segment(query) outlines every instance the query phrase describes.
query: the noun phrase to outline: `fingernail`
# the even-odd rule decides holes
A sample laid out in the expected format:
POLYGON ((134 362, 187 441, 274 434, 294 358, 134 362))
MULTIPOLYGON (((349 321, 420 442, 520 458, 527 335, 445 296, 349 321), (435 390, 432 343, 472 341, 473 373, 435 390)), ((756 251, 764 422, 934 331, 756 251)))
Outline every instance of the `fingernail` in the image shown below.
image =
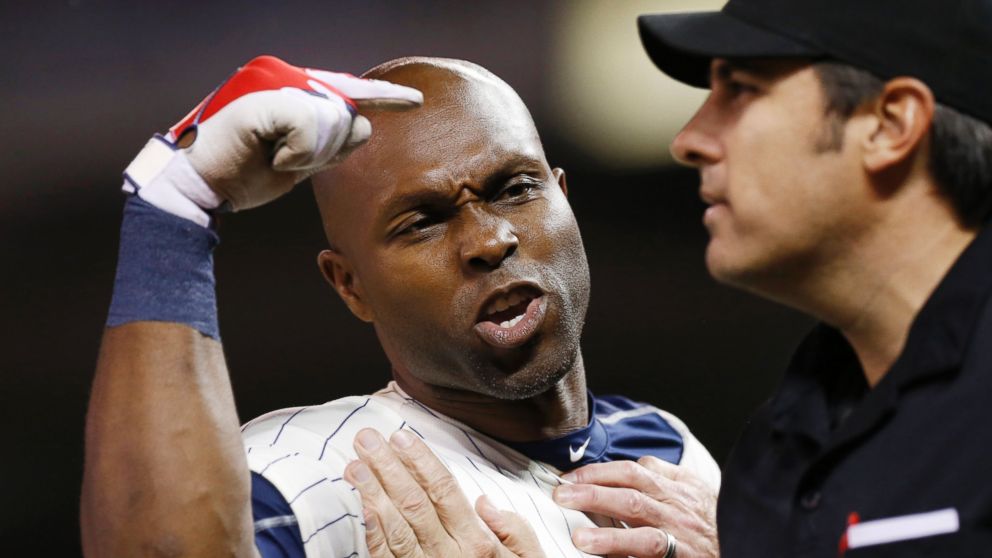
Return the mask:
POLYGON ((378 434, 371 430, 363 430, 357 435, 357 440, 360 445, 367 450, 374 451, 378 449, 381 445, 378 434))
POLYGON ((560 485, 554 489, 553 497, 556 502, 560 504, 570 504, 574 499, 574 491, 569 485, 560 485))
POLYGON ((570 472, 561 476, 560 478, 568 482, 573 482, 571 483, 577 482, 577 477, 574 473, 570 472))
POLYGON ((402 449, 409 449, 413 444, 413 436, 409 433, 403 430, 399 430, 391 435, 390 442, 396 447, 402 449))
POLYGON ((377 519, 375 515, 372 511, 368 509, 364 509, 363 513, 364 517, 365 527, 366 531, 369 532, 375 531, 378 527, 377 519))
POLYGON ((356 481, 363 483, 368 482, 371 478, 371 471, 362 461, 354 461, 351 466, 352 475, 356 481))
POLYGON ((588 531, 590 530, 580 528, 573 531, 572 539, 575 546, 581 550, 588 550, 593 541, 593 535, 588 531))
POLYGON ((493 518, 497 515, 498 511, 484 494, 477 501, 477 510, 482 517, 486 518, 493 518))

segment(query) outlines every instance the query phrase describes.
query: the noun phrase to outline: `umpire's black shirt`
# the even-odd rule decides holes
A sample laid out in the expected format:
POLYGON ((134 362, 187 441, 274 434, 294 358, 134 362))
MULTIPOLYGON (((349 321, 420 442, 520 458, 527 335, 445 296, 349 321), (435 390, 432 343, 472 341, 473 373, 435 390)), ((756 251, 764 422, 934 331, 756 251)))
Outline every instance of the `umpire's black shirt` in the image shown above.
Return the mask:
MULTIPOLYGON (((726 464, 717 515, 722 557, 802 558, 938 556, 945 557, 992 557, 992 304, 992 227, 986 227, 956 262, 914 320, 903 352, 877 386, 870 390, 854 351, 837 330, 820 324, 800 346, 776 395, 752 417, 726 464), (841 550, 849 522, 877 528, 869 521, 943 510, 944 522, 957 513, 961 529, 951 533, 841 550)), ((880 531, 902 539, 927 530, 910 524, 908 533, 898 534, 907 523, 880 531)))

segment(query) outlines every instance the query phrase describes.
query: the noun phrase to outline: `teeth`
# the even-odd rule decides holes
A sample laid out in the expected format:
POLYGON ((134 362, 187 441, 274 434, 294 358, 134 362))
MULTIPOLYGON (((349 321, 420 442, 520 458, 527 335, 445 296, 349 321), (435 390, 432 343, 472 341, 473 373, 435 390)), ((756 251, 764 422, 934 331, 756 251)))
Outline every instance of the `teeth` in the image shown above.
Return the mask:
POLYGON ((487 314, 493 314, 507 309, 512 305, 509 299, 506 296, 498 298, 491 303, 487 309, 487 314))
POLYGON ((501 296, 492 302, 487 309, 487 314, 492 314, 503 311, 510 307, 517 305, 526 299, 525 295, 515 292, 508 295, 501 296))
POLYGON ((516 325, 523 319, 524 315, 520 315, 510 320, 502 322, 499 327, 506 328, 510 328, 516 325))

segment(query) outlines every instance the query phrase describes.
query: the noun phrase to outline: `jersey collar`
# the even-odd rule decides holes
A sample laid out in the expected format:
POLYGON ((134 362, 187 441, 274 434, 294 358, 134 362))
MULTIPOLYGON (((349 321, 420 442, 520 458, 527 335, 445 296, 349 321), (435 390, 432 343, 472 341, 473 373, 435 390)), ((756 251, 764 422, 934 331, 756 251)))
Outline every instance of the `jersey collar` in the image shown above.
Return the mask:
POLYGON ((590 419, 586 426, 563 436, 551 439, 531 442, 502 442, 533 459, 549 464, 561 471, 566 471, 600 460, 609 446, 609 435, 602 423, 597 418, 597 401, 591 392, 586 392, 590 419))

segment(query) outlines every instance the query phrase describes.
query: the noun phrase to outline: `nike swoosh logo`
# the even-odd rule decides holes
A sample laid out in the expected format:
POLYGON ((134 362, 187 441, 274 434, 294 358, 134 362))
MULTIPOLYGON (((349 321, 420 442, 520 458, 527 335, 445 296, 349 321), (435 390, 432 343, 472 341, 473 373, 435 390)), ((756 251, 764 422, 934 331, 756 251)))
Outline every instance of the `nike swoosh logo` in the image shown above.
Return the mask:
POLYGON ((574 450, 570 444, 569 449, 569 454, 570 462, 574 463, 578 461, 583 457, 587 447, 591 440, 590 436, 579 448, 578 450, 574 450))

